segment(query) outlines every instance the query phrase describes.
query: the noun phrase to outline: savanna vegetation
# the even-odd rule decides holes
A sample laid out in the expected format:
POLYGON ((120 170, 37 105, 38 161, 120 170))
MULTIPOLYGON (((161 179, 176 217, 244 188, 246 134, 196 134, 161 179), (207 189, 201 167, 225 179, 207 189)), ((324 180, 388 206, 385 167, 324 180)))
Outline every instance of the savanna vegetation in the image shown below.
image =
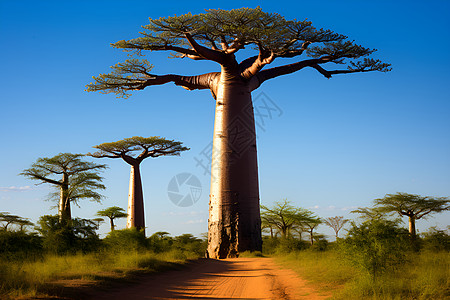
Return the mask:
POLYGON ((172 237, 166 232, 158 232, 149 237, 145 237, 144 233, 134 228, 111 231, 105 238, 100 239, 97 233, 98 225, 91 220, 74 218, 67 224, 60 224, 58 215, 47 215, 41 217, 36 227, 37 233, 10 224, 9 229, 0 229, 0 298, 3 299, 49 295, 63 296, 64 290, 60 288, 68 280, 78 280, 85 283, 98 284, 106 284, 112 280, 128 278, 137 273, 148 273, 178 267, 190 260, 198 258, 203 255, 206 249, 206 241, 188 234, 172 237))
MULTIPOLYGON (((266 234, 263 238, 263 254, 273 256, 280 265, 292 269, 323 291, 333 295, 332 299, 448 299, 450 295, 450 236, 448 231, 432 227, 426 232, 412 237, 411 232, 400 218, 396 218, 391 212, 400 210, 388 210, 384 204, 380 208, 380 200, 376 199, 373 207, 354 210, 361 215, 357 221, 347 220, 340 216, 321 219, 322 223, 309 220, 305 216, 312 216, 312 212, 293 206, 289 201, 277 202, 271 207, 262 207, 263 222, 266 234), (311 228, 316 223, 329 226, 335 231, 337 239, 330 243, 319 233, 312 234, 311 228), (339 239, 338 232, 347 224, 345 231, 339 239), (299 218, 298 212, 302 212, 304 217, 299 218), (283 226, 271 226, 267 224, 278 224, 283 226)), ((428 212, 427 214, 448 210, 449 198, 434 198, 402 193, 398 193, 396 197, 405 197, 416 211, 428 212), (430 198, 439 202, 439 210, 433 208, 430 198), (417 199, 418 204, 411 203, 410 199, 417 199)), ((391 199, 393 195, 388 195, 382 199, 391 199)), ((407 211, 406 204, 402 208, 407 211)))

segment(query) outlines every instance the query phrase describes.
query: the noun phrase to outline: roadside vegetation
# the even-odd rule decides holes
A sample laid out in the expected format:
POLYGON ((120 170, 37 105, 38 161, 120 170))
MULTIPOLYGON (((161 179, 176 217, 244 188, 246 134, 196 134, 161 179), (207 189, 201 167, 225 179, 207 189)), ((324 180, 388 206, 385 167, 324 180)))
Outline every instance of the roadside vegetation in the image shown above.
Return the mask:
MULTIPOLYGON (((266 218, 263 222, 266 234, 263 245, 263 254, 272 256, 281 266, 292 269, 302 277, 308 280, 320 290, 332 294, 332 299, 450 299, 450 238, 448 230, 443 230, 433 227, 426 232, 419 235, 403 224, 400 219, 378 207, 358 209, 354 213, 359 213, 361 217, 358 222, 346 220, 347 226, 342 238, 337 237, 336 241, 328 242, 323 235, 310 231, 309 220, 305 217, 305 225, 296 212, 306 210, 293 207, 286 199, 284 203, 278 202, 270 208, 274 219, 266 218), (287 230, 285 224, 291 224, 287 230)), ((323 224, 335 228, 340 227, 323 220, 323 224)), ((336 217, 341 223, 346 219, 336 217)), ((263 216, 268 216, 263 207, 263 216)))
POLYGON ((36 227, 40 234, 24 230, 16 229, 11 226, 9 230, 0 230, 0 299, 28 298, 39 295, 59 295, 66 281, 78 280, 82 284, 100 284, 117 279, 127 279, 138 273, 147 273, 180 267, 188 261, 203 256, 206 248, 206 242, 189 234, 172 237, 166 232, 158 232, 147 238, 142 232, 135 229, 113 230, 104 239, 100 239, 96 233, 93 221, 73 218, 69 226, 62 226, 57 221, 59 216, 43 216, 40 220, 40 225, 36 227))

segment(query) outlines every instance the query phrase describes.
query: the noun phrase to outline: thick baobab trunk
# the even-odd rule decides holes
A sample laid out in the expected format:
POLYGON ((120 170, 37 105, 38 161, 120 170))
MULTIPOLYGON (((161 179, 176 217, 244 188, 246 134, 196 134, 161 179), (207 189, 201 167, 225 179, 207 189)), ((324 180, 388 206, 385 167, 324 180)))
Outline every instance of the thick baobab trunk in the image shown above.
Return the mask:
POLYGON ((128 199, 128 207, 127 228, 131 228, 135 227, 139 230, 144 230, 145 228, 144 206, 143 193, 139 165, 131 165, 130 179, 128 199))
POLYGON ((223 67, 216 97, 216 108, 213 143, 208 233, 208 255, 212 258, 218 258, 237 257, 241 251, 261 251, 262 246, 260 213, 255 125, 250 87, 246 83, 228 74, 223 67))
POLYGON ((71 219, 71 211, 69 195, 69 177, 67 174, 63 174, 63 177, 62 182, 60 186, 60 193, 59 208, 58 212, 59 216, 59 222, 62 224, 67 224, 71 219))

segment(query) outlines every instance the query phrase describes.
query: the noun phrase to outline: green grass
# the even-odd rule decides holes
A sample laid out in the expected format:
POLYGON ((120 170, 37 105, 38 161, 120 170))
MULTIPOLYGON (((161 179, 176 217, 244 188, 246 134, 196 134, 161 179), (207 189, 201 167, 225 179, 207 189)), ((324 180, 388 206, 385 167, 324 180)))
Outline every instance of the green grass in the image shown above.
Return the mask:
POLYGON ((193 253, 174 249, 164 253, 160 253, 156 254, 148 251, 137 251, 113 253, 107 252, 103 252, 63 256, 51 255, 46 256, 42 259, 34 261, 10 262, 4 260, 0 261, 0 298, 14 298, 27 296, 29 297, 44 293, 48 290, 52 282, 73 279, 79 279, 89 281, 95 280, 100 281, 107 279, 125 278, 130 274, 138 272, 149 272, 160 271, 174 266, 174 263, 181 265, 190 259, 195 259, 199 256, 193 253))
POLYGON ((306 251, 301 251, 281 256, 275 256, 275 261, 284 267, 291 268, 321 290, 334 293, 333 299, 381 299, 385 300, 394 299, 402 300, 415 299, 450 299, 449 273, 450 267, 450 254, 446 252, 426 252, 418 254, 412 253, 407 256, 409 262, 399 267, 396 271, 386 272, 374 280, 370 275, 349 265, 346 261, 341 258, 337 252, 331 250, 322 252, 306 251))

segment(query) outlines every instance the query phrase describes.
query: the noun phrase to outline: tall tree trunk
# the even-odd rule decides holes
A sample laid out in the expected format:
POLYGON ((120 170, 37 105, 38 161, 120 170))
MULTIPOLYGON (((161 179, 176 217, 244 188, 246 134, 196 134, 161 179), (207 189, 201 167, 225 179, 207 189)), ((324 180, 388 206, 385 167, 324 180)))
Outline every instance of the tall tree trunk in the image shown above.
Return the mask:
POLYGON ((237 257, 241 251, 261 251, 262 247, 257 160, 255 124, 251 94, 248 84, 230 74, 222 67, 220 82, 217 91, 213 145, 208 233, 208 255, 212 258, 218 258, 237 257))
POLYGON ((135 227, 139 230, 145 230, 144 204, 143 193, 140 172, 139 164, 131 165, 130 179, 128 201, 128 207, 127 228, 131 228, 135 227))
POLYGON ((69 223, 71 219, 71 209, 69 195, 69 177, 67 174, 63 174, 63 177, 62 182, 60 186, 60 197, 58 215, 59 213, 59 221, 60 223, 65 225, 69 223))

